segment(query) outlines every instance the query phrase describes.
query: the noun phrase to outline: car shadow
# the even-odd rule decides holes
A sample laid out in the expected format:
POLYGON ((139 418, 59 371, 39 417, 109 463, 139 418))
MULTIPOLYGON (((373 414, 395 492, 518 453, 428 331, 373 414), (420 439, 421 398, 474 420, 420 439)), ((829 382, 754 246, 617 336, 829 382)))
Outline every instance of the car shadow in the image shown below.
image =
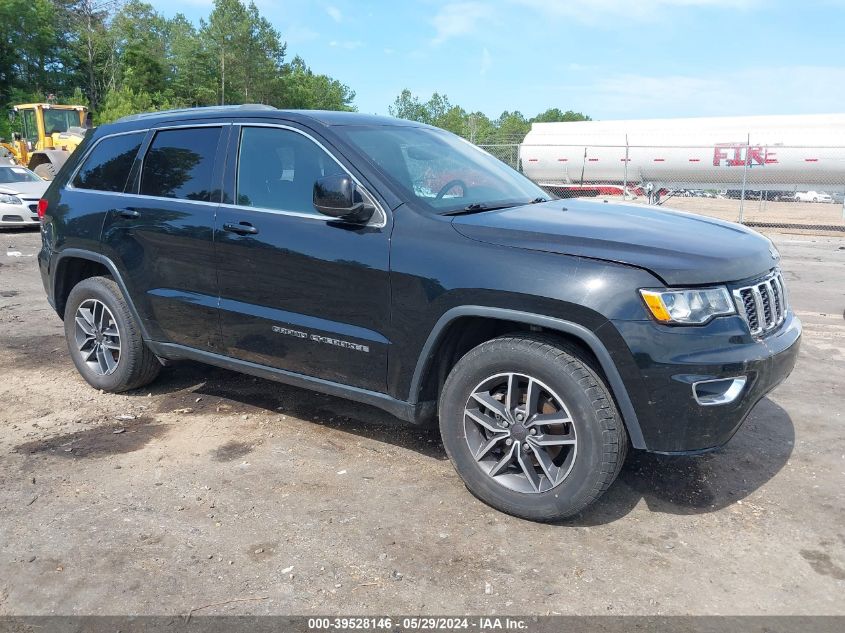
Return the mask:
POLYGON ((207 407, 226 405, 232 413, 268 412, 291 417, 376 441, 392 444, 438 460, 448 459, 436 428, 413 425, 372 406, 227 370, 189 361, 180 361, 163 370, 158 380, 134 394, 145 396, 149 393, 160 397, 159 413, 191 407, 201 413, 207 407))
MULTIPOLYGON (((651 512, 685 515, 715 512, 742 500, 773 478, 787 464, 793 449, 795 436, 793 423, 788 413, 768 398, 764 398, 732 439, 725 446, 710 453, 692 456, 666 456, 637 451, 630 452, 617 480, 603 496, 583 514, 557 524, 564 526, 596 526, 611 523, 629 514, 643 500, 651 512)), ((398 446, 438 460, 447 459, 436 427, 418 427, 402 421, 375 407, 189 361, 181 361, 165 369, 156 383, 134 393, 145 396, 149 393, 160 396, 159 413, 186 407, 201 409, 225 403, 234 412, 267 411, 296 418, 376 441, 398 446)))
POLYGON ((795 444, 795 430, 790 416, 785 410, 768 398, 764 398, 754 409, 734 437, 723 447, 706 454, 691 456, 668 456, 636 451, 630 453, 617 480, 599 501, 582 514, 560 525, 595 526, 610 523, 627 515, 643 500, 650 511, 678 515, 700 514, 718 511, 745 498, 772 479, 788 462, 795 444))
POLYGON ((19 234, 39 232, 40 230, 40 224, 36 224, 24 226, 15 227, 5 226, 0 226, 0 233, 7 235, 14 234, 19 234))

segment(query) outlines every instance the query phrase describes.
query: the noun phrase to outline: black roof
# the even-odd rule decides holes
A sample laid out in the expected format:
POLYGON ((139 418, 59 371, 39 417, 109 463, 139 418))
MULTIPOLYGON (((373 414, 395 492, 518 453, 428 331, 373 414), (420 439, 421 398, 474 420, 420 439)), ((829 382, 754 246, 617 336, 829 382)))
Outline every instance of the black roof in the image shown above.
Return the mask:
POLYGON ((152 112, 130 115, 115 121, 113 125, 126 124, 127 128, 137 128, 139 123, 151 125, 166 121, 231 118, 267 118, 316 123, 327 126, 342 125, 366 125, 423 126, 423 124, 391 117, 352 112, 317 110, 281 110, 268 105, 256 104, 245 104, 243 105, 217 106, 190 108, 152 112))

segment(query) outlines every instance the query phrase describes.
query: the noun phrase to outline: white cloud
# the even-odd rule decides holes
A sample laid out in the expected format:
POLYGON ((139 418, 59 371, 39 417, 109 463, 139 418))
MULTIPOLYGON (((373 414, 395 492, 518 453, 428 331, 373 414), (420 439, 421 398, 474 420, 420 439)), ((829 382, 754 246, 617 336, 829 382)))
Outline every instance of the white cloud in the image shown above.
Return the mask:
POLYGON ((301 24, 294 24, 282 34, 281 39, 288 44, 298 44, 315 40, 319 38, 319 33, 308 27, 301 24))
POLYGON ((349 40, 341 41, 333 40, 329 42, 329 47, 342 48, 348 50, 354 50, 359 48, 363 46, 363 42, 359 40, 349 40))
POLYGON ((490 6, 479 2, 460 2, 443 6, 431 21, 436 32, 432 43, 436 45, 455 37, 464 36, 475 32, 487 18, 491 10, 490 6))
POLYGON ((483 47, 481 58, 480 75, 482 76, 486 75, 488 71, 492 68, 492 58, 490 53, 487 47, 483 47))
POLYGON ((629 0, 510 0, 516 4, 551 16, 572 18, 584 22, 595 23, 612 16, 628 19, 657 19, 667 12, 679 8, 715 8, 744 10, 764 5, 763 0, 637 0, 633 2, 629 0))
POLYGON ((647 118, 760 114, 798 114, 839 112, 845 99, 845 67, 798 66, 743 69, 720 73, 710 73, 702 76, 618 74, 601 77, 592 82, 568 86, 560 97, 576 103, 595 118, 647 118))
POLYGON ((333 6, 326 7, 326 12, 335 22, 339 23, 343 20, 343 16, 341 12, 337 7, 333 6))

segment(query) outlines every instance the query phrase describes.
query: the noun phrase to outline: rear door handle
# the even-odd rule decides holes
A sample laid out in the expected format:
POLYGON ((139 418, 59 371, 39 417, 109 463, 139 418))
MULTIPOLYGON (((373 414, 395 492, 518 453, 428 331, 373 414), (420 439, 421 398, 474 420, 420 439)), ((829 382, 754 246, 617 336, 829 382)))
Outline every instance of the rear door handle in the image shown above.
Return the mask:
POLYGON ((259 232, 257 228, 247 222, 241 222, 237 224, 227 223, 223 225, 223 230, 241 235, 253 235, 259 232))
POLYGON ((128 219, 136 219, 140 217, 140 213, 136 209, 132 208, 126 208, 122 209, 116 210, 119 215, 123 218, 128 219))

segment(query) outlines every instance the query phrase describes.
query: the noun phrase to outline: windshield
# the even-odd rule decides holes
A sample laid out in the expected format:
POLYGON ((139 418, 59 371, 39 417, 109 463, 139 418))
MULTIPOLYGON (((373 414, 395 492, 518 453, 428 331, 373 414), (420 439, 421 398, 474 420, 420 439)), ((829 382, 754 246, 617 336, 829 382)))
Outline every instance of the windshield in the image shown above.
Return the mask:
POLYGON ((79 113, 75 110, 66 110, 46 109, 43 111, 44 117, 44 125, 46 134, 62 133, 67 131, 69 127, 80 127, 79 113))
POLYGON ((416 199, 431 211, 442 213, 462 210, 472 205, 481 205, 480 209, 530 203, 539 198, 549 199, 549 195, 521 174, 470 143, 448 132, 427 128, 396 126, 356 127, 336 127, 342 136, 365 155, 379 171, 386 176, 409 197, 416 199))
POLYGON ((0 166, 0 184, 5 184, 21 182, 32 182, 41 181, 41 178, 26 168, 15 166, 0 166))

